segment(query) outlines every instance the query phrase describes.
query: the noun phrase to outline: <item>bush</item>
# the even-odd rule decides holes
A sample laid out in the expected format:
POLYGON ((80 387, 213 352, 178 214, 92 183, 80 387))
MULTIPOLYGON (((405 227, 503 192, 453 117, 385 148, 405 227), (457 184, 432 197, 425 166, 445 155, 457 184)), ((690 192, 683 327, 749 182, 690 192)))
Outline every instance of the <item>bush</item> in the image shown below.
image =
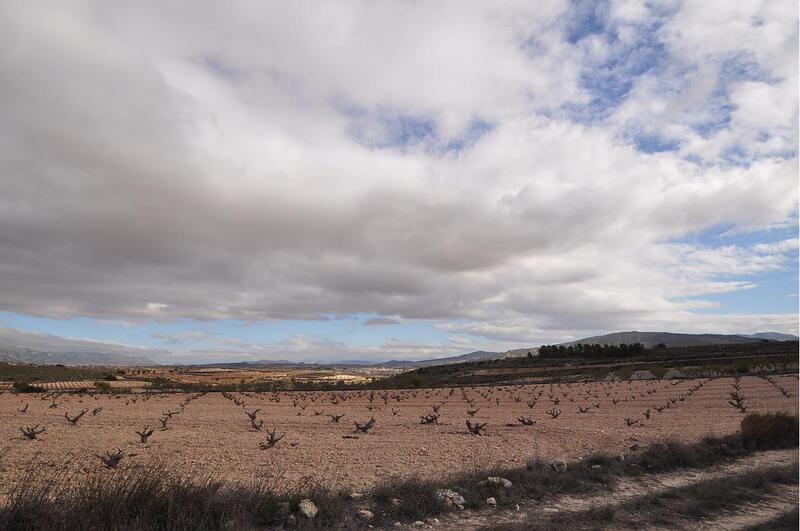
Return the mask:
POLYGON ((42 392, 45 390, 41 387, 32 385, 26 382, 22 381, 15 381, 13 384, 13 388, 19 392, 28 393, 42 392))
POLYGON ((763 449, 780 448, 789 448, 798 446, 798 416, 782 412, 775 413, 750 413, 742 419, 740 427, 741 436, 744 444, 751 448, 763 449))
POLYGON ((113 475, 99 474, 84 475, 78 472, 34 470, 26 481, 15 484, 0 508, 0 530, 48 529, 52 531, 113 529, 120 530, 160 531, 164 530, 283 529, 290 523, 288 517, 301 497, 311 497, 319 507, 319 513, 314 520, 302 523, 303 529, 329 529, 342 526, 355 510, 340 493, 327 490, 317 485, 302 485, 302 492, 277 493, 274 488, 278 478, 263 477, 246 484, 226 483, 202 476, 189 479, 176 477, 169 468, 156 465, 137 469, 121 470, 113 475))
POLYGON ((93 383, 95 384, 94 385, 99 391, 103 392, 107 392, 111 390, 111 386, 109 383, 101 381, 97 381, 93 383))

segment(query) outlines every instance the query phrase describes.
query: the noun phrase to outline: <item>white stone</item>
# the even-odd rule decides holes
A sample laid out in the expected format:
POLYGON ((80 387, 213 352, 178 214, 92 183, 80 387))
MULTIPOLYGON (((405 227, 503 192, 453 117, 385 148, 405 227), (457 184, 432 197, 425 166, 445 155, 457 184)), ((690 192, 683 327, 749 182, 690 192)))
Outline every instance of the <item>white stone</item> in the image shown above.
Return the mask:
POLYGON ((318 512, 317 506, 309 499, 302 499, 298 505, 298 509, 301 515, 312 520, 318 512))
POLYGON ((436 491, 436 495, 438 502, 446 506, 456 506, 462 509, 466 502, 466 500, 460 494, 452 490, 448 489, 440 489, 436 491))
POLYGON ((513 487, 513 483, 509 480, 505 478, 499 477, 489 477, 484 481, 488 484, 496 485, 506 489, 513 487))

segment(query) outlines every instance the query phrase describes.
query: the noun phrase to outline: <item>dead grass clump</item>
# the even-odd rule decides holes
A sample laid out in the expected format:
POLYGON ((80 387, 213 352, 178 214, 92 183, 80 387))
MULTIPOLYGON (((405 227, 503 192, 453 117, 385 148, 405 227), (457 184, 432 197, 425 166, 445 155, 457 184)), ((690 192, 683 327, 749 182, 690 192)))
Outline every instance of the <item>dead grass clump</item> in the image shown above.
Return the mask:
POLYGON ((798 446, 798 417, 784 412, 775 413, 752 413, 745 416, 741 421, 740 430, 743 443, 748 447, 760 449, 785 448, 798 446))

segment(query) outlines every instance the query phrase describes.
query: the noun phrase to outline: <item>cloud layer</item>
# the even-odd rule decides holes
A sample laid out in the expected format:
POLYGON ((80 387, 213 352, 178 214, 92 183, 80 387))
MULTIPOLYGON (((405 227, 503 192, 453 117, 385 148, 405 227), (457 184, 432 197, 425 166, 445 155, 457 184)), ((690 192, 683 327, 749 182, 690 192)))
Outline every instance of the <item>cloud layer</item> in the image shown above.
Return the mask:
MULTIPOLYGON (((52 3, 3 4, 0 20, 0 300, 4 311, 58 318, 80 316, 131 321, 189 319, 316 319, 328 314, 376 314, 382 325, 397 319, 433 319, 453 334, 508 341, 546 340, 577 330, 641 328, 687 330, 700 322, 725 327, 728 318, 695 313, 716 304, 702 297, 754 287, 753 275, 796 268, 797 239, 762 231, 795 226, 798 206, 797 139, 797 16, 790 2, 602 3, 581 6, 562 2, 430 3, 178 2, 166 6, 144 2, 52 3), (756 244, 687 238, 719 227, 768 235, 756 244)), ((796 316, 783 315, 764 324, 781 331, 796 331, 796 316)))

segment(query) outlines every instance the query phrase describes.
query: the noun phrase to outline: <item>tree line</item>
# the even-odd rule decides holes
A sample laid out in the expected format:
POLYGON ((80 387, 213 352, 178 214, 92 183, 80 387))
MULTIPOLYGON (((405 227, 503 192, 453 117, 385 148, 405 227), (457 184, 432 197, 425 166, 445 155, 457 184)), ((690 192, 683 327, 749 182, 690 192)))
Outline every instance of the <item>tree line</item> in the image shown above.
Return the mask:
POLYGON ((539 357, 546 358, 578 356, 585 357, 589 356, 604 357, 624 357, 635 356, 643 353, 645 349, 643 343, 624 343, 617 345, 586 344, 580 343, 568 346, 562 345, 542 345, 539 349, 539 357))

